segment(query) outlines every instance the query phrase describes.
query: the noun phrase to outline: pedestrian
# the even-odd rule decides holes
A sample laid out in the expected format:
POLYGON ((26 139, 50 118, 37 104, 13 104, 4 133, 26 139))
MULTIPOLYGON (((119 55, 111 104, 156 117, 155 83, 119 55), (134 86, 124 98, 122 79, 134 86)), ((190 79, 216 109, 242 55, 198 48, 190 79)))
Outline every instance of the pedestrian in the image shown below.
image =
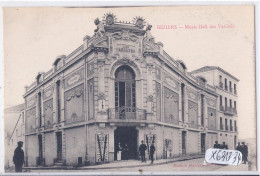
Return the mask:
POLYGON ((129 153, 129 149, 127 144, 126 143, 123 149, 123 153, 125 153, 123 155, 123 159, 128 160, 129 153))
POLYGON ((153 164, 154 160, 154 153, 156 149, 155 148, 154 143, 152 143, 150 147, 150 154, 151 164, 153 164))
POLYGON ((23 143, 24 142, 20 141, 19 140, 17 148, 15 149, 13 158, 13 162, 15 166, 15 171, 18 172, 22 172, 22 167, 24 163, 24 151, 22 149, 23 143))
POLYGON ((223 143, 220 147, 220 149, 228 149, 228 147, 225 143, 224 141, 223 143))
POLYGON ((247 160, 248 162, 247 156, 248 158, 248 148, 246 144, 245 146, 245 142, 242 142, 241 151, 242 149, 242 163, 245 164, 246 164, 247 160))
POLYGON ((146 148, 147 150, 147 146, 145 145, 143 140, 140 142, 142 143, 139 147, 139 152, 141 156, 142 162, 146 162, 145 153, 146 148))
POLYGON ((240 151, 242 154, 241 150, 241 147, 243 147, 239 144, 241 143, 239 141, 238 144, 236 148, 236 150, 240 151))
POLYGON ((121 160, 122 151, 122 147, 119 141, 117 148, 117 160, 121 160))
POLYGON ((215 141, 215 143, 213 147, 214 148, 219 149, 220 148, 220 144, 218 144, 218 141, 215 141))

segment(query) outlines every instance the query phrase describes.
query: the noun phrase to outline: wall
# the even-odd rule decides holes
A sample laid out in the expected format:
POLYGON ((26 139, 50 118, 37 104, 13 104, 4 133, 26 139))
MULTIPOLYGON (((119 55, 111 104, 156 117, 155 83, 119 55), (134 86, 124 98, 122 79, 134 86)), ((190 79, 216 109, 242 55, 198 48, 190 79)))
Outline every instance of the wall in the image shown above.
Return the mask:
POLYGON ((48 166, 53 165, 54 158, 57 158, 56 143, 55 137, 55 133, 51 132, 43 134, 45 135, 44 141, 45 140, 44 144, 46 145, 44 146, 45 152, 44 157, 45 159, 45 165, 48 166))
POLYGON ((199 136, 199 132, 192 131, 188 131, 187 136, 187 144, 186 146, 187 154, 196 154, 200 153, 200 148, 199 150, 200 143, 199 136))
POLYGON ((85 144, 85 137, 86 139, 85 127, 83 126, 84 127, 79 127, 75 128, 67 129, 64 131, 66 135, 65 134, 66 142, 64 145, 66 145, 66 157, 65 157, 67 166, 68 165, 77 165, 78 161, 78 157, 82 157, 82 162, 83 160, 84 162, 86 149, 85 144))
POLYGON ((38 139, 37 137, 39 136, 35 135, 28 135, 30 136, 26 136, 26 140, 27 144, 26 144, 27 146, 28 166, 36 166, 36 159, 38 156, 38 139))

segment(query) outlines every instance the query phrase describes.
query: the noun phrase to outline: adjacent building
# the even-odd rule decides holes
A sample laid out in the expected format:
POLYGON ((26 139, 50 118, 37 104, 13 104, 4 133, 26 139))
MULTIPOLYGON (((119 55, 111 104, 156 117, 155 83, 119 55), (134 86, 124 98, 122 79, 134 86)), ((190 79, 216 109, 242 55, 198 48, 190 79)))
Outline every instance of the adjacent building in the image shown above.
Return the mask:
POLYGON ((18 141, 25 141, 25 117, 24 104, 20 104, 20 105, 10 107, 5 109, 4 112, 4 116, 5 136, 5 167, 6 169, 13 168, 14 166, 13 159, 14 151, 17 146, 18 141))
POLYGON ((239 80, 235 77, 221 68, 214 66, 206 66, 199 69, 195 70, 191 72, 192 75, 201 77, 207 80, 208 84, 216 88, 216 92, 218 95, 218 103, 217 109, 218 113, 217 117, 218 125, 217 129, 219 130, 218 142, 222 143, 224 142, 228 145, 229 149, 235 149, 236 147, 238 137, 237 122, 238 117, 237 110, 237 97, 238 99, 237 90, 237 85, 239 80))
MULTIPOLYGON (((217 86, 208 82, 208 78, 188 73, 184 62, 173 58, 166 53, 161 42, 156 42, 151 33, 151 25, 147 25, 146 30, 144 18, 139 17, 135 18, 133 23, 127 22, 117 22, 115 16, 109 13, 105 15, 103 21, 95 20, 97 27, 93 36, 86 36, 83 40, 83 44, 67 56, 61 55, 56 58, 51 69, 47 72, 38 74, 34 83, 26 88, 26 93, 24 94, 26 119, 25 120, 25 150, 27 166, 34 166, 43 165, 48 166, 60 164, 67 165, 83 165, 110 162, 117 160, 118 143, 129 148, 129 159, 139 159, 138 148, 142 140, 148 145, 155 142, 157 159, 177 157, 184 155, 192 155, 204 153, 206 149, 212 147, 214 143, 220 136, 219 116, 223 117, 223 121, 232 119, 233 132, 228 132, 228 136, 235 134, 235 121, 233 116, 227 116, 225 110, 219 111, 219 94, 222 90, 217 86)), ((220 73, 234 84, 236 79, 227 76, 220 71, 220 73)), ((234 93, 227 91, 227 95, 237 97, 234 93)), ((227 131, 221 131, 223 137, 227 131)), ((235 97, 232 101, 233 108, 235 101, 235 97)))

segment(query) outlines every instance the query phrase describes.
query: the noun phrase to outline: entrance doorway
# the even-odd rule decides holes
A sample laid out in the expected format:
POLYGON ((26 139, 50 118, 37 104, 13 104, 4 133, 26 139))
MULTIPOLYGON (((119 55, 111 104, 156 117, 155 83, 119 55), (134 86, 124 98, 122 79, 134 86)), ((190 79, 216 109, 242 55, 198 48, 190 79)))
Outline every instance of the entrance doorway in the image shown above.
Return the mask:
POLYGON ((186 155, 186 131, 182 131, 182 154, 185 155, 186 155))
POLYGON ((205 153, 205 140, 206 134, 205 133, 201 133, 201 152, 202 154, 205 153))
POLYGON ((133 159, 137 159, 137 135, 138 135, 137 131, 135 127, 121 126, 123 127, 117 127, 117 128, 114 132, 114 144, 115 148, 114 157, 116 161, 117 159, 118 144, 120 143, 122 148, 122 154, 121 159, 124 160, 133 159))
POLYGON ((38 158, 37 165, 42 165, 43 163, 42 164, 43 155, 42 140, 42 135, 38 135, 38 140, 39 150, 39 154, 38 158))
POLYGON ((62 133, 61 132, 57 132, 56 134, 57 140, 57 160, 62 160, 62 133))

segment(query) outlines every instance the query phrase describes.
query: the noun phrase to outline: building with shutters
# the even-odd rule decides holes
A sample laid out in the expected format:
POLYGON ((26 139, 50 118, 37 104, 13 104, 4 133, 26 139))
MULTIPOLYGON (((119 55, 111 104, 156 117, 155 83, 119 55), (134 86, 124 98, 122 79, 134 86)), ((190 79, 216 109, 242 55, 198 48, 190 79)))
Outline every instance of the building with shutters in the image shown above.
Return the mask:
MULTIPOLYGON (((26 117, 25 140, 26 166, 77 165, 83 165, 110 162, 117 160, 118 143, 120 142, 123 148, 127 143, 129 150, 128 159, 139 159, 138 148, 142 140, 149 146, 154 141, 156 149, 155 155, 157 159, 177 157, 184 155, 192 155, 204 153, 206 149, 212 147, 219 135, 218 114, 218 93, 216 87, 208 84, 204 78, 194 76, 188 72, 184 62, 180 60, 176 60, 167 54, 163 49, 163 44, 155 40, 151 33, 151 25, 145 26, 145 20, 140 17, 135 18, 133 23, 127 22, 118 22, 113 14, 107 13, 102 21, 96 19, 94 23, 97 27, 93 36, 86 36, 83 40, 83 44, 67 56, 61 55, 56 58, 51 69, 47 72, 38 74, 34 83, 27 87, 24 96, 26 117)), ((146 150, 146 158, 150 150, 146 150)), ((121 159, 126 159, 124 153, 121 159)))
POLYGON ((238 97, 237 90, 237 85, 239 80, 235 77, 221 68, 214 66, 208 66, 192 71, 191 74, 195 76, 200 76, 207 79, 207 83, 216 88, 216 92, 218 95, 217 111, 218 111, 217 119, 218 123, 217 129, 219 130, 219 134, 218 138, 219 144, 224 142, 228 145, 229 149, 235 149, 237 145, 238 137, 237 121, 238 117, 237 108, 237 102, 238 97))

